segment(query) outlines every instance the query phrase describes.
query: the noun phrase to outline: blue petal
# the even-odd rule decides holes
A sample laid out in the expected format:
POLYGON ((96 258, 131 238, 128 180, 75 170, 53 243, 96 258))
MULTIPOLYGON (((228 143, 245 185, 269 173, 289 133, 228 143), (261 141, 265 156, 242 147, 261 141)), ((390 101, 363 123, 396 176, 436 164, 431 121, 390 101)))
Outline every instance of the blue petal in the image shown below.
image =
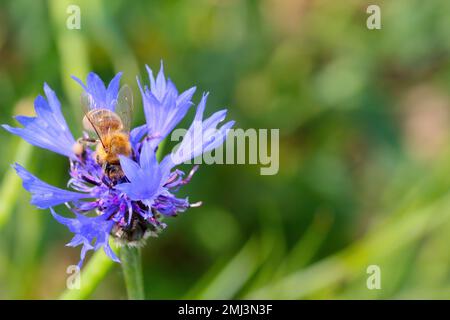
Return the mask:
POLYGON ((146 124, 142 125, 133 129, 130 133, 130 142, 132 145, 134 150, 136 150, 137 146, 137 145, 143 138, 147 133, 148 132, 148 128, 146 124))
POLYGON ((154 208, 160 213, 167 216, 174 216, 181 212, 187 211, 185 210, 190 207, 188 199, 181 199, 177 198, 173 195, 171 193, 167 193, 166 195, 158 197, 155 201, 154 208))
POLYGON ((156 80, 156 84, 152 89, 153 92, 154 90, 155 95, 159 100, 163 99, 164 96, 166 91, 166 81, 163 68, 163 64, 161 60, 160 70, 157 76, 156 80))
POLYGON ((141 151, 140 158, 140 167, 145 171, 155 172, 159 169, 158 167, 158 163, 156 159, 156 155, 153 149, 151 148, 149 143, 144 143, 141 151))
POLYGON ((83 87, 83 89, 90 95, 92 99, 92 103, 91 108, 105 108, 114 111, 117 99, 122 72, 117 73, 113 79, 112 79, 107 88, 104 83, 98 75, 92 72, 90 72, 87 77, 85 85, 78 77, 72 76, 72 78, 83 87))
MULTIPOLYGON (((116 74, 116 75, 110 82, 107 89, 106 98, 107 103, 113 103, 117 98, 119 90, 121 75, 122 77, 122 72, 120 72, 116 74)), ((113 108, 112 104, 111 107, 112 108, 113 108)))
POLYGON ((125 157, 126 156, 119 155, 122 170, 123 170, 127 178, 131 181, 137 181, 139 178, 140 171, 141 169, 138 164, 129 158, 125 157))
POLYGON ((105 85, 99 76, 93 72, 90 72, 87 77, 86 83, 89 90, 89 92, 93 97, 93 99, 97 101, 98 105, 105 108, 107 107, 106 98, 106 89, 105 85))
POLYGON ((155 156, 155 152, 151 147, 148 141, 144 141, 140 157, 140 165, 127 157, 120 156, 120 164, 129 182, 120 184, 115 187, 126 194, 131 200, 141 200, 147 203, 151 203, 156 196, 162 191, 162 175, 161 170, 155 156))
POLYGON ((111 214, 105 214, 95 217, 88 217, 80 214, 76 214, 76 218, 72 219, 63 217, 59 215, 51 208, 50 209, 53 217, 60 223, 66 226, 75 235, 71 241, 66 245, 75 247, 73 246, 83 245, 80 256, 79 268, 82 265, 87 251, 91 250, 95 251, 102 247, 107 255, 115 262, 121 262, 109 246, 109 235, 114 224, 114 220, 109 220, 111 214))
POLYGON ((194 120, 176 151, 166 156, 161 163, 163 174, 166 177, 171 168, 182 163, 190 160, 198 156, 221 146, 225 140, 229 129, 234 125, 234 121, 230 121, 226 123, 219 128, 217 126, 226 118, 226 110, 218 111, 207 119, 203 121, 203 115, 207 100, 208 94, 204 94, 198 106, 194 120))
POLYGON ((23 182, 23 187, 32 194, 31 203, 39 208, 44 209, 48 208, 52 206, 56 206, 67 202, 74 201, 87 198, 92 198, 92 196, 88 194, 69 191, 58 188, 50 185, 42 181, 33 175, 17 163, 13 166, 17 173, 21 178, 23 182))
POLYGON ((194 118, 194 122, 198 121, 202 121, 203 117, 204 110, 206 106, 206 102, 209 95, 209 92, 205 92, 207 93, 203 93, 202 98, 198 106, 197 107, 196 113, 194 118))
POLYGON ((18 115, 20 116, 15 116, 15 118, 22 126, 26 126, 30 124, 30 122, 31 124, 34 118, 32 117, 24 116, 18 115))
POLYGON ((122 183, 118 185, 117 184, 116 188, 128 196, 130 199, 135 200, 143 200, 148 195, 144 193, 141 188, 136 187, 136 184, 130 183, 122 183))
POLYGON ((41 96, 36 97, 34 105, 37 116, 33 117, 17 116, 17 121, 25 127, 17 128, 6 125, 1 126, 11 133, 19 136, 31 144, 66 156, 76 160, 76 156, 73 151, 73 146, 75 141, 62 114, 60 103, 55 94, 46 83, 44 89, 47 99, 41 96))
POLYGON ((192 105, 192 100, 191 102, 192 97, 196 90, 196 87, 190 87, 192 88, 188 89, 179 95, 176 102, 178 106, 179 105, 183 105, 187 103, 187 104, 192 105))
POLYGON ((144 112, 149 132, 149 136, 152 138, 151 145, 153 149, 166 137, 185 116, 192 104, 191 100, 196 88, 192 87, 179 95, 175 86, 170 80, 165 78, 163 70, 163 66, 161 61, 161 68, 156 79, 154 78, 152 70, 146 65, 150 82, 150 91, 147 86, 142 86, 139 80, 137 80, 141 93, 144 106, 144 112))

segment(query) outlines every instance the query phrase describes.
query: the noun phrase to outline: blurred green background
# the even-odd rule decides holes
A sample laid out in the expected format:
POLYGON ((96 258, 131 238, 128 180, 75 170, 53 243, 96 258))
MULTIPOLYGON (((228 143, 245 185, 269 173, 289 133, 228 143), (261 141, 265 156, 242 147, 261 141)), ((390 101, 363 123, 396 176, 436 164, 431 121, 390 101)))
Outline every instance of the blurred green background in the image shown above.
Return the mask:
MULTIPOLYGON (((299 0, 99 1, 23 1, 13 0, 0 2, 0 123, 15 124, 12 115, 33 113, 32 103, 46 81, 56 92, 75 137, 80 131, 79 86, 69 78, 72 74, 84 79, 91 69, 109 81, 117 71, 124 71, 123 83, 129 83, 135 92, 136 125, 144 122, 135 76, 146 78, 145 63, 157 71, 163 58, 166 73, 182 91, 195 84, 198 89, 193 101, 198 103, 202 91, 210 91, 207 113, 226 107, 239 128, 280 128, 280 172, 273 176, 260 176, 259 165, 228 165, 202 166, 190 184, 179 192, 194 201, 203 200, 203 206, 166 221, 169 227, 156 239, 150 239, 142 254, 147 298, 259 298, 312 299, 450 298, 450 100, 449 93, 450 81, 450 2, 446 0, 345 1, 299 0), (381 8, 382 30, 367 30, 367 5, 378 4, 381 8), (66 29, 67 5, 76 4, 81 8, 81 30, 66 29), (378 265, 381 270, 381 290, 369 290, 366 285, 368 265, 378 265)), ((34 209, 9 164, 18 161, 43 180, 64 187, 68 178, 66 158, 28 145, 0 129, 1 148, 0 171, 0 298, 55 299, 66 289, 67 266, 78 262, 79 250, 65 247, 72 235, 46 211, 34 209)), ((127 298, 120 267, 115 263, 85 299, 127 298)), ((180 126, 189 126, 193 111, 180 126)))

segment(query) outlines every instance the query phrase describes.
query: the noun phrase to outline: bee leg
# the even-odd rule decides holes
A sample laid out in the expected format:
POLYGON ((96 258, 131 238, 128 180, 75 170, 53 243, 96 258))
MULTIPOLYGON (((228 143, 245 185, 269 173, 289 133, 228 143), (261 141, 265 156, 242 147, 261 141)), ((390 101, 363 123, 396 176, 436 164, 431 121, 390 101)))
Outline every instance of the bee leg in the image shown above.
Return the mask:
POLYGON ((77 139, 77 143, 80 143, 86 145, 94 145, 98 143, 99 141, 99 140, 87 137, 84 137, 77 139))
POLYGON ((107 163, 106 162, 102 164, 102 169, 105 174, 109 177, 109 167, 107 163))

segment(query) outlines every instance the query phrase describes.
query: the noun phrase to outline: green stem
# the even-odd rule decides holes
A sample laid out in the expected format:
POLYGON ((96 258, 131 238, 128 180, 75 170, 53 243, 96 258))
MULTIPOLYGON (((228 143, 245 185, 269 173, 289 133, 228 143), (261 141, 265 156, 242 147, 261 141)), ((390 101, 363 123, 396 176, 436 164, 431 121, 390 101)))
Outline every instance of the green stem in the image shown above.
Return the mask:
POLYGON ((141 255, 140 248, 125 246, 121 250, 120 254, 122 270, 123 270, 125 283, 127 290, 129 300, 144 300, 144 290, 142 270, 141 259, 141 255))

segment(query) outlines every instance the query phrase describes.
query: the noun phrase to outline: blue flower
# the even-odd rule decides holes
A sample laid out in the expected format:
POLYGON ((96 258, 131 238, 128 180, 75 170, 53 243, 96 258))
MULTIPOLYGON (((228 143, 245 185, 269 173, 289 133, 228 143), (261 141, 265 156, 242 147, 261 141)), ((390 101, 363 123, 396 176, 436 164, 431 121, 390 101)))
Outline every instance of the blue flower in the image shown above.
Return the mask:
POLYGON ((143 102, 144 112, 147 124, 152 147, 155 148, 174 128, 184 117, 192 104, 191 99, 197 87, 193 87, 179 94, 175 86, 170 79, 165 78, 162 61, 160 70, 155 80, 152 70, 146 66, 150 81, 150 89, 146 86, 142 87, 141 83, 137 79, 141 93, 143 102))
POLYGON ((34 102, 36 117, 16 116, 15 118, 24 128, 15 128, 8 125, 1 125, 9 132, 19 136, 31 144, 63 155, 73 159, 77 158, 73 151, 74 139, 61 112, 61 105, 53 90, 46 84, 44 84, 44 89, 47 99, 39 95, 34 102))
MULTIPOLYGON (((171 80, 166 80, 162 68, 155 80, 149 67, 150 89, 139 84, 143 98, 144 110, 147 123, 132 129, 129 138, 132 150, 130 158, 119 154, 120 163, 104 164, 98 163, 94 148, 81 144, 81 152, 74 153, 75 140, 69 130, 61 111, 61 106, 53 91, 47 85, 43 86, 48 100, 40 96, 35 100, 36 117, 15 117, 24 128, 14 128, 7 125, 2 126, 8 131, 21 137, 32 144, 68 156, 70 164, 68 186, 71 190, 65 190, 51 185, 39 179, 17 163, 13 166, 22 180, 24 188, 31 193, 31 203, 42 209, 49 209, 56 220, 67 227, 74 235, 68 246, 81 246, 80 267, 88 251, 102 248, 112 260, 119 261, 109 245, 110 235, 114 238, 116 243, 124 245, 138 245, 143 243, 148 236, 156 234, 167 226, 161 221, 163 216, 174 216, 202 203, 191 203, 188 198, 177 198, 176 193, 183 186, 189 183, 198 166, 195 166, 187 176, 175 166, 220 146, 226 138, 228 129, 235 123, 231 121, 219 126, 226 116, 226 110, 219 111, 203 121, 203 115, 206 103, 207 95, 203 96, 198 106, 194 120, 177 151, 166 156, 160 164, 157 160, 155 153, 159 144, 182 119, 192 104, 191 99, 196 87, 190 89, 179 95, 171 80), (68 218, 58 215, 53 207, 65 204, 74 214, 74 218, 68 218), (109 170, 115 170, 116 175, 111 175, 109 170)), ((116 104, 121 73, 117 74, 107 87, 96 74, 90 73, 87 78, 86 85, 76 78, 88 95, 94 108, 107 108, 113 111, 116 104)))
POLYGON ((90 72, 87 77, 86 85, 78 78, 72 75, 72 77, 76 82, 80 84, 85 91, 90 97, 91 106, 90 107, 91 109, 98 108, 103 108, 108 109, 114 111, 117 102, 117 98, 122 72, 117 73, 113 79, 112 79, 107 88, 104 83, 96 73, 90 72))

